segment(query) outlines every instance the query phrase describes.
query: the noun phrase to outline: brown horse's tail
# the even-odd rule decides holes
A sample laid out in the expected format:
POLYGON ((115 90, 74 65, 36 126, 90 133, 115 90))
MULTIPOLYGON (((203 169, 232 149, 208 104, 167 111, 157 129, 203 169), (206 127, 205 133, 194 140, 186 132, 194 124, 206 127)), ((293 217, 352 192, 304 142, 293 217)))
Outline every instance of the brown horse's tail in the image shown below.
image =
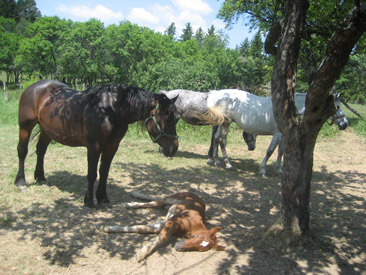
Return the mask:
POLYGON ((30 139, 31 142, 34 143, 34 139, 40 135, 40 131, 41 131, 39 124, 36 124, 35 129, 34 127, 34 131, 32 131, 30 139))
POLYGON ((219 106, 215 107, 213 107, 209 108, 207 112, 203 114, 201 113, 196 113, 196 115, 195 116, 204 123, 214 125, 221 125, 224 123, 230 122, 231 121, 227 116, 223 108, 219 106))

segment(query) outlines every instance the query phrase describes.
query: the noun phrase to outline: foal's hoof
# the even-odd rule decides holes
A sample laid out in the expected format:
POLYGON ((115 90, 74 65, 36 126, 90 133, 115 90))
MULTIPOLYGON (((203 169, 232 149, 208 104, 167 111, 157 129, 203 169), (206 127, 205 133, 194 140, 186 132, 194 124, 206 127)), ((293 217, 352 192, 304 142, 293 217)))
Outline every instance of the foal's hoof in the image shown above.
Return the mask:
POLYGON ((136 258, 139 263, 144 260, 144 257, 140 254, 136 254, 136 258))

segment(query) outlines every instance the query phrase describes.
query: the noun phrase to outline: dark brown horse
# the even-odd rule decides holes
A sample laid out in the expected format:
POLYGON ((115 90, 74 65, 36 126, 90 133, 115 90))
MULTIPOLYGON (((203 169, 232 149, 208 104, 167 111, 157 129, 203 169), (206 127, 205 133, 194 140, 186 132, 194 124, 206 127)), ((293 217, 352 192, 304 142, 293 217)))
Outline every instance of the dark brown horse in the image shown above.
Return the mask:
POLYGON ((93 186, 97 176, 97 169, 100 157, 101 159, 99 174, 100 179, 96 194, 98 203, 109 203, 106 191, 106 184, 111 162, 118 148, 120 142, 128 129, 128 125, 134 122, 144 120, 148 132, 153 140, 163 147, 164 156, 172 157, 178 149, 178 138, 176 134, 174 114, 174 103, 175 99, 171 100, 164 95, 151 93, 137 87, 121 85, 96 86, 83 92, 76 91, 62 83, 50 80, 41 80, 28 87, 21 96, 19 104, 19 140, 18 147, 19 169, 16 177, 15 184, 23 189, 26 185, 24 170, 24 164, 28 149, 28 145, 32 130, 38 122, 40 129, 39 139, 36 147, 37 161, 34 177, 37 182, 46 181, 44 173, 44 157, 49 143, 53 140, 68 146, 87 146, 88 173, 87 174, 88 186, 84 201, 86 206, 93 207, 93 186))

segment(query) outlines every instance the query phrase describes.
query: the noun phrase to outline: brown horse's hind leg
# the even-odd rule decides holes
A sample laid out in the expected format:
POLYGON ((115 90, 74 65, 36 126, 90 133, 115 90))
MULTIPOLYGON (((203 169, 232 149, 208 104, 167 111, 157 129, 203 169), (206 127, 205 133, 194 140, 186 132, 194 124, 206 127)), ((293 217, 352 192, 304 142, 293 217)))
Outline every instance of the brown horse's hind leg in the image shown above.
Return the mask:
POLYGON ((51 139, 46 135, 42 129, 41 128, 39 139, 36 148, 37 158, 37 162, 35 171, 34 176, 35 180, 39 183, 46 183, 46 179, 44 175, 44 157, 48 146, 51 141, 51 139))
POLYGON ((19 187, 22 192, 25 189, 26 185, 25 175, 24 171, 24 167, 25 159, 28 153, 28 146, 31 133, 33 129, 36 124, 36 121, 30 121, 26 123, 19 123, 19 140, 17 148, 19 165, 18 163, 18 170, 17 175, 14 184, 19 187))

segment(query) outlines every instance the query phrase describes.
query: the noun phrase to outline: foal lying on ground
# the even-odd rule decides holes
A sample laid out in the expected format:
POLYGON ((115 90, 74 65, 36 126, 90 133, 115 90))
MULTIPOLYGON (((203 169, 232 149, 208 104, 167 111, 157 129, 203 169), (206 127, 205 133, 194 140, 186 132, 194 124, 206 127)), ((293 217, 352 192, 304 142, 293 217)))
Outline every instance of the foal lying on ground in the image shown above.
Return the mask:
POLYGON ((189 192, 178 193, 162 198, 155 198, 147 196, 137 192, 131 192, 131 195, 136 198, 151 201, 146 203, 138 202, 125 203, 126 208, 159 208, 168 205, 172 205, 169 209, 165 220, 163 221, 148 225, 122 226, 107 226, 103 228, 105 233, 142 233, 140 234, 152 233, 159 234, 151 244, 144 246, 137 256, 139 262, 146 258, 152 251, 160 245, 166 243, 171 236, 184 237, 188 239, 180 241, 175 244, 176 251, 207 251, 212 248, 218 250, 223 250, 224 246, 219 246, 215 235, 222 227, 216 227, 211 229, 207 229, 204 224, 205 210, 205 204, 201 197, 189 192))

